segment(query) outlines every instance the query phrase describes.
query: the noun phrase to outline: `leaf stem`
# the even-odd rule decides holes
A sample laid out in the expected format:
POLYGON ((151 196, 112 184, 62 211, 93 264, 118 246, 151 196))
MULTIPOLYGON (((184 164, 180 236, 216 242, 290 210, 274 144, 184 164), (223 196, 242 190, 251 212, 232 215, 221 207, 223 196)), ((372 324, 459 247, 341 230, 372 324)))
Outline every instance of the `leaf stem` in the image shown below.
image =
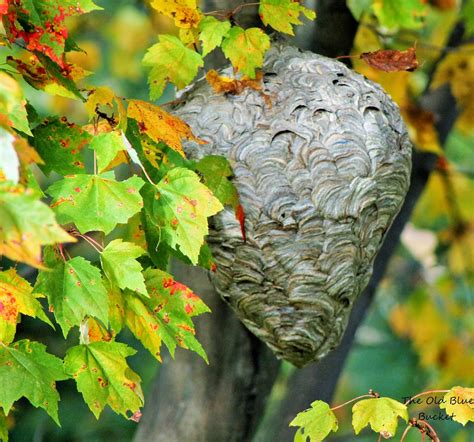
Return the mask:
POLYGON ((407 425, 407 426, 404 431, 401 437, 400 442, 403 442, 405 438, 408 433, 413 427, 412 425, 407 425))
POLYGON ((354 398, 344 403, 337 406, 331 408, 332 411, 334 411, 343 407, 351 403, 364 398, 376 398, 379 396, 370 391, 368 394, 362 395, 354 398))

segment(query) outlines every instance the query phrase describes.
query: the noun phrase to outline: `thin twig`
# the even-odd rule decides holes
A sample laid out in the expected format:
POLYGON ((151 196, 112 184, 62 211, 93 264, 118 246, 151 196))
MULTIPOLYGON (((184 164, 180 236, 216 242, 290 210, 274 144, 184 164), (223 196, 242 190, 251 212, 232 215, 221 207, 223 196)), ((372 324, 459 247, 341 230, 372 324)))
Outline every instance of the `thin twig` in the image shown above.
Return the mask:
POLYGON ((332 411, 334 411, 343 407, 347 405, 360 399, 367 398, 376 398, 379 396, 373 393, 369 393, 369 394, 362 395, 354 398, 344 403, 337 406, 331 408, 332 411))

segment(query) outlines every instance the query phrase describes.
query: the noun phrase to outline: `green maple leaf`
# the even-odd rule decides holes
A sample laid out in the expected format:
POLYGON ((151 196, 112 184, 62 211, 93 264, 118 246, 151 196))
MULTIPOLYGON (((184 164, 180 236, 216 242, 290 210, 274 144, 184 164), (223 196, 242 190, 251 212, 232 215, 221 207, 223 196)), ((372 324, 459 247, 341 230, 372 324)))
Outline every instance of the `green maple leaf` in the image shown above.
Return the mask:
POLYGON ((250 28, 245 30, 240 27, 234 26, 228 32, 222 44, 222 49, 225 55, 231 62, 234 67, 246 75, 251 78, 255 78, 255 69, 262 67, 265 52, 270 48, 270 38, 260 28, 250 28))
POLYGON ((95 150, 96 154, 97 168, 99 173, 103 172, 111 162, 121 150, 127 150, 119 132, 115 131, 105 133, 101 133, 93 137, 88 148, 95 150))
POLYGON ((177 346, 194 351, 207 361, 207 357, 204 350, 195 337, 194 327, 191 318, 195 316, 209 311, 209 309, 200 298, 184 285, 176 281, 166 272, 156 269, 147 269, 144 273, 146 286, 149 294, 149 299, 127 290, 121 292, 117 290, 109 292, 111 309, 116 311, 110 315, 115 318, 120 327, 125 324, 150 352, 156 358, 161 362, 161 347, 164 343, 173 357, 177 346))
POLYGON ((20 314, 36 317, 54 327, 44 312, 41 303, 36 299, 44 295, 32 293, 33 289, 29 283, 17 274, 15 268, 0 272, 0 341, 8 345, 14 338, 16 331, 17 324, 20 319, 20 314))
POLYGON ((149 75, 150 93, 150 99, 156 99, 160 97, 168 81, 176 85, 178 89, 184 88, 194 79, 198 72, 198 68, 204 65, 201 55, 185 46, 177 37, 169 35, 159 35, 159 42, 148 49, 143 59, 143 65, 152 68, 149 75))
POLYGON ((296 435, 304 442, 309 438, 311 442, 317 442, 323 440, 331 431, 336 432, 338 428, 338 423, 336 417, 328 404, 319 400, 311 403, 311 408, 298 413, 296 417, 288 425, 300 427, 296 435))
POLYGON ((372 430, 378 433, 383 433, 384 436, 392 437, 395 435, 398 423, 398 416, 402 417, 406 422, 408 419, 408 414, 406 405, 387 397, 375 398, 358 401, 352 408, 352 424, 356 435, 365 427, 370 424, 372 430))
POLYGON ((74 346, 68 350, 64 360, 66 372, 76 380, 78 391, 82 393, 85 401, 97 419, 107 404, 117 413, 129 418, 128 412, 137 413, 143 404, 143 395, 140 384, 141 379, 127 364, 126 358, 135 354, 135 350, 122 343, 97 341, 86 345, 74 346))
POLYGON ((156 186, 157 192, 153 206, 154 221, 160 230, 162 240, 175 250, 178 245, 181 252, 189 258, 193 264, 197 264, 200 249, 208 232, 208 218, 223 209, 221 204, 207 187, 200 183, 199 178, 194 172, 184 168, 176 168, 169 171, 156 186))
POLYGON ((45 262, 50 269, 39 273, 35 286, 35 291, 46 295, 54 315, 62 330, 65 337, 73 326, 80 325, 85 316, 94 316, 106 324, 108 323, 108 297, 107 292, 103 284, 100 271, 84 258, 77 256, 67 261, 63 261, 54 251, 47 249, 45 253, 45 262))
POLYGON ((214 156, 210 155, 203 158, 196 164, 195 169, 203 175, 204 183, 212 192, 217 199, 224 205, 230 205, 235 209, 239 203, 238 192, 230 179, 233 175, 232 169, 227 159, 220 156, 214 156))
POLYGON ((116 239, 108 244, 101 254, 101 259, 102 267, 109 280, 122 289, 128 288, 133 291, 136 291, 148 297, 142 273, 142 267, 136 258, 146 253, 141 247, 129 242, 124 242, 120 239, 116 239))
POLYGON ((220 46, 223 39, 231 27, 231 23, 227 20, 221 21, 212 16, 205 16, 199 23, 199 27, 200 33, 199 38, 202 43, 202 55, 205 56, 217 47, 220 46))
POLYGON ((374 0, 372 4, 372 10, 379 22, 381 26, 391 29, 396 28, 417 29, 423 26, 423 19, 426 15, 428 10, 424 1, 422 0, 380 0, 376 1, 374 0))
POLYGON ((68 123, 67 118, 63 117, 60 119, 54 119, 50 121, 46 121, 33 130, 34 142, 35 147, 43 159, 45 164, 40 166, 44 173, 48 174, 53 170, 63 175, 81 173, 85 172, 84 158, 82 150, 87 143, 92 139, 91 135, 83 130, 78 126, 72 123, 68 123))
POLYGON ((139 190, 145 183, 139 177, 133 176, 122 182, 115 181, 113 171, 97 175, 78 175, 68 176, 49 187, 46 192, 53 197, 52 206, 56 213, 57 218, 60 223, 64 224, 73 222, 81 233, 92 231, 102 231, 107 234, 111 232, 117 224, 126 222, 131 216, 140 211, 143 203, 139 190))
POLYGON ((260 0, 259 13, 261 20, 266 26, 270 26, 277 31, 293 35, 294 33, 292 25, 298 25, 303 23, 299 19, 300 14, 303 13, 308 18, 312 20, 316 17, 315 12, 306 8, 299 3, 291 0, 260 0))
POLYGON ((0 255, 4 255, 13 260, 24 262, 35 267, 42 267, 41 254, 41 246, 65 242, 72 242, 77 241, 59 227, 55 219, 53 211, 38 199, 41 195, 30 189, 25 189, 20 186, 12 186, 7 182, 2 182, 0 186, 0 255))
POLYGON ((7 415, 14 402, 22 397, 26 397, 33 406, 43 408, 59 426, 58 413, 58 402, 60 398, 55 386, 55 381, 67 379, 63 366, 62 360, 46 352, 44 344, 22 340, 7 346, 0 344, 0 381, 0 405, 7 415))

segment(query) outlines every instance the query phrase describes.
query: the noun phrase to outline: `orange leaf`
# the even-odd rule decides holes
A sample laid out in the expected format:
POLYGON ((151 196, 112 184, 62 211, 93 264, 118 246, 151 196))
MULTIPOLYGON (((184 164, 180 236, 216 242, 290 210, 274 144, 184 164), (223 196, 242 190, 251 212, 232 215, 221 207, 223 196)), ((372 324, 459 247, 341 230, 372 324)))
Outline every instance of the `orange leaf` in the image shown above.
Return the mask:
POLYGON ((194 141, 200 144, 205 144, 205 142, 194 136, 189 125, 180 119, 166 112, 159 107, 141 100, 129 100, 128 113, 128 117, 137 120, 140 133, 148 135, 155 142, 163 142, 171 148, 185 157, 181 141, 183 139, 194 141))
POLYGON ((416 58, 416 52, 414 46, 405 51, 393 50, 378 50, 374 52, 370 52, 362 53, 359 57, 369 65, 375 68, 386 72, 407 71, 413 71, 418 68, 419 64, 416 58))
POLYGON ((224 76, 219 76, 217 71, 213 70, 207 71, 206 78, 207 82, 211 85, 216 93, 227 93, 233 95, 238 95, 243 92, 247 87, 254 90, 261 91, 262 87, 261 81, 263 76, 263 72, 258 72, 255 79, 251 79, 245 76, 244 76, 242 80, 229 78, 224 76))

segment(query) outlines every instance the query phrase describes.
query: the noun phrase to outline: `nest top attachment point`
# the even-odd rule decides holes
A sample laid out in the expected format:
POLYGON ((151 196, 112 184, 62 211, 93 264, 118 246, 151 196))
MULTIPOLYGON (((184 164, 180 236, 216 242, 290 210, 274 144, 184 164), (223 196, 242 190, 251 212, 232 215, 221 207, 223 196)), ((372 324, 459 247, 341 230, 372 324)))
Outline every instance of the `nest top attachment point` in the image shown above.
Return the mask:
MULTIPOLYGON (((216 95, 204 81, 198 82, 174 111, 192 127, 195 134, 209 143, 203 147, 190 143, 185 148, 190 158, 200 158, 206 155, 223 155, 230 161, 245 214, 246 241, 242 239, 241 227, 229 208, 214 217, 208 239, 217 265, 212 281, 219 295, 229 303, 245 326, 267 343, 276 355, 300 367, 323 357, 340 342, 354 301, 368 283, 372 272, 373 263, 389 227, 400 209, 408 189, 411 166, 411 145, 397 106, 381 88, 339 62, 280 43, 269 51, 264 68, 263 91, 271 100, 271 106, 260 92, 248 89, 239 95, 216 95)), ((231 67, 221 72, 229 76, 231 67)))

